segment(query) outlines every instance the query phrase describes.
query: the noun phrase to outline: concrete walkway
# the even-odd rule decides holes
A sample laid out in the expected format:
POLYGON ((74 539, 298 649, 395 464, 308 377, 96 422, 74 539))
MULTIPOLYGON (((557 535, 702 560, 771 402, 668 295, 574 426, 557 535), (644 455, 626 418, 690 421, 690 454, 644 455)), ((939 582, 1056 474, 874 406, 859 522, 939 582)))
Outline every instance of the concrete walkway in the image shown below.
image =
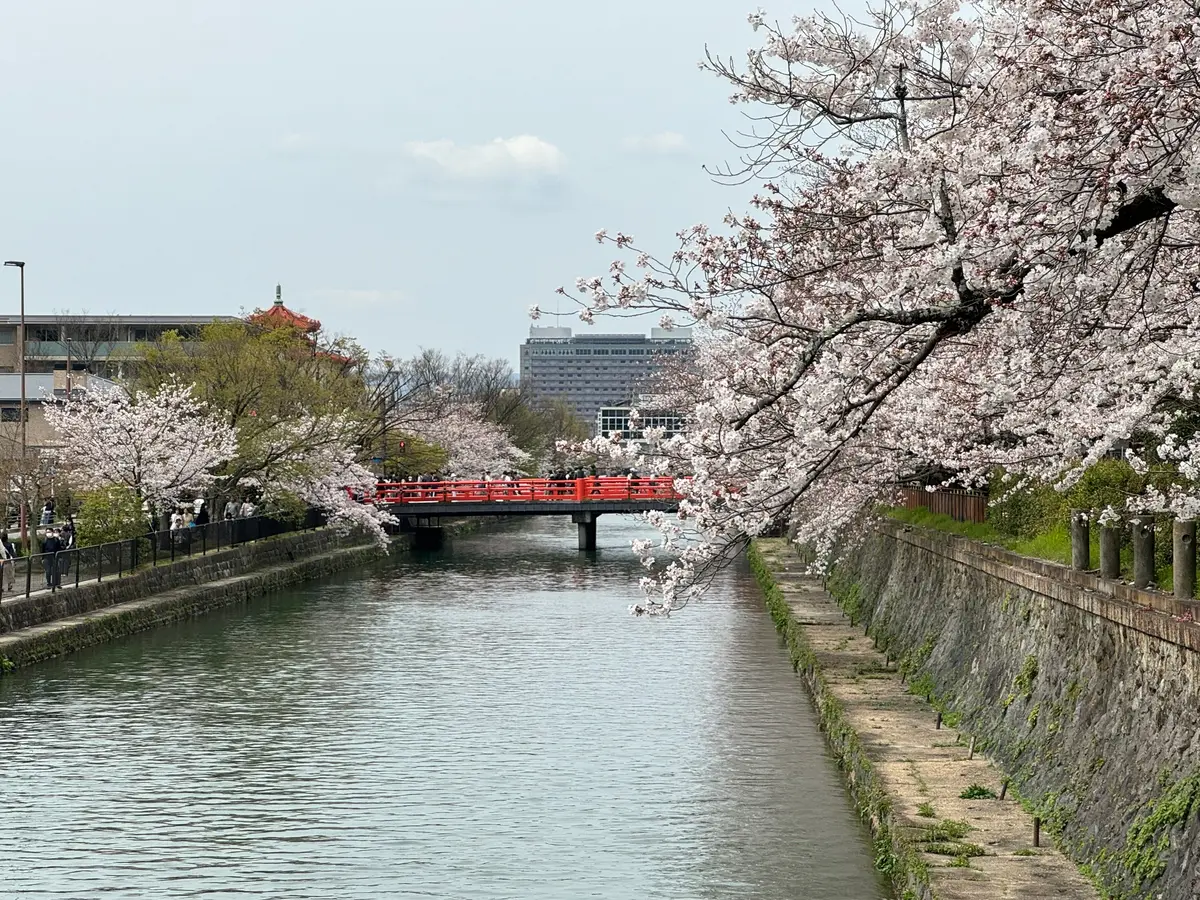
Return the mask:
POLYGON ((965 822, 970 830, 955 840, 942 842, 944 850, 971 844, 983 849, 984 855, 968 858, 924 852, 934 894, 940 900, 1042 900, 1096 900, 1102 895, 1043 834, 1040 848, 1033 847, 1033 820, 1014 799, 965 800, 959 795, 973 783, 1000 793, 1004 775, 979 753, 968 759, 969 735, 936 725, 937 713, 921 698, 907 692, 897 672, 858 627, 853 627, 818 579, 803 574, 803 564, 783 539, 768 539, 755 542, 796 618, 810 641, 827 684, 844 709, 845 720, 856 731, 902 823, 911 827, 914 841, 929 837, 928 829, 946 821, 965 822), (918 814, 919 804, 931 805, 934 816, 918 814))

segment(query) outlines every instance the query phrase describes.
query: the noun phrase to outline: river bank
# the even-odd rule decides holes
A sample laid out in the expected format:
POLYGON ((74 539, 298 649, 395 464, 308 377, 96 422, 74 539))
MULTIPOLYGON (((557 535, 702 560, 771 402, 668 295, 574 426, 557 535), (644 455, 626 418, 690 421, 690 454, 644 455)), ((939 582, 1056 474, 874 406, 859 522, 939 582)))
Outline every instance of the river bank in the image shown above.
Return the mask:
POLYGON ((815 703, 825 734, 842 768, 856 804, 875 836, 876 865, 891 879, 897 896, 909 900, 990 900, 994 898, 1058 898, 1062 900, 1094 900, 1101 895, 1045 837, 1034 847, 1034 820, 1011 795, 1000 801, 1005 777, 957 731, 921 696, 914 695, 897 667, 845 615, 818 579, 802 574, 803 563, 784 539, 761 539, 751 551, 751 565, 767 597, 769 610, 789 649, 793 663, 815 703))

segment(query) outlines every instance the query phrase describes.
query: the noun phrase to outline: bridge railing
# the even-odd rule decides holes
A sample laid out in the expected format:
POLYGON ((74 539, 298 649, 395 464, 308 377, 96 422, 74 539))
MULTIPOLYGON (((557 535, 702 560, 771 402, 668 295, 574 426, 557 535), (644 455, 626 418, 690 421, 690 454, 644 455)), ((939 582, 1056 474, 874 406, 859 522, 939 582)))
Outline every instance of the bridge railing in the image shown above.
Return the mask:
POLYGON ((459 481, 382 483, 361 499, 380 505, 396 505, 430 503, 528 502, 571 502, 637 500, 677 500, 681 497, 675 490, 673 478, 667 477, 639 478, 620 477, 590 477, 578 479, 524 479, 512 481, 463 480, 459 481))

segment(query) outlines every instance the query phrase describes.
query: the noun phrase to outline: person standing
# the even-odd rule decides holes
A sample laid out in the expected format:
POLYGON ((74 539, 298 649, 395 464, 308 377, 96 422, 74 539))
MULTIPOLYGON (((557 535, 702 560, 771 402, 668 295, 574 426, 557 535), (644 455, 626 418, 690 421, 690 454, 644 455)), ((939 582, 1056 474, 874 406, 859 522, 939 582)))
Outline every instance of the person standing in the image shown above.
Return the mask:
POLYGON ((227 502, 224 509, 223 518, 227 521, 235 519, 238 515, 240 510, 240 504, 236 499, 231 497, 227 502))
POLYGON ((48 526, 54 523, 55 503, 52 498, 46 500, 45 504, 41 512, 40 523, 43 526, 48 526))
POLYGON ((5 591, 11 592, 14 586, 15 578, 15 569, 16 551, 9 539, 7 532, 1 532, 0 537, 0 595, 5 591))
POLYGON ((208 509, 206 503, 202 500, 198 500, 194 519, 194 523, 198 528, 208 524, 210 520, 208 509))
POLYGON ((46 585, 53 592, 57 590, 61 583, 57 555, 62 547, 58 531, 51 529, 46 532, 46 537, 42 546, 43 558, 43 563, 46 585))

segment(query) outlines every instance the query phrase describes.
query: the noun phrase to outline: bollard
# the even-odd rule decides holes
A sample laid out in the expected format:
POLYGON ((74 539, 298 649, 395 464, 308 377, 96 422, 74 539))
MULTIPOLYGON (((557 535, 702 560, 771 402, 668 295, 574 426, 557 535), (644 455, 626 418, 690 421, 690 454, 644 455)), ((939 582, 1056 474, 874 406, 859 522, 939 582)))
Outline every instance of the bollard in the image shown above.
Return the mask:
POLYGON ((968 760, 972 760, 974 755, 976 742, 976 737, 972 735, 969 746, 968 760))
POLYGON ((1174 520, 1173 525, 1173 552, 1174 594, 1177 600, 1194 600, 1195 590, 1197 562, 1195 545, 1196 535, 1196 522, 1192 520, 1174 520))
POLYGON ((1070 535, 1072 559, 1072 567, 1077 570, 1085 571, 1091 568, 1090 545, 1090 510, 1071 509, 1070 514, 1070 535))
POLYGON ((999 796, 999 800, 1003 801, 1005 799, 1009 783, 1008 779, 1003 779, 1001 791, 999 796))
POLYGON ((1036 848, 1040 847, 1040 837, 1041 821, 1040 817, 1035 816, 1033 822, 1033 846, 1036 848))
POLYGON ((1117 579, 1120 574, 1120 553, 1121 535, 1118 527, 1106 525, 1100 527, 1099 539, 1100 565, 1100 574, 1102 578, 1117 579))
POLYGON ((1133 583, 1135 588, 1145 588, 1154 580, 1155 564, 1155 532, 1153 516, 1145 515, 1135 517, 1131 525, 1132 543, 1134 559, 1134 578, 1133 583))
POLYGON ((941 729, 943 721, 943 717, 941 712, 939 711, 936 718, 936 724, 935 726, 937 730, 941 729))

